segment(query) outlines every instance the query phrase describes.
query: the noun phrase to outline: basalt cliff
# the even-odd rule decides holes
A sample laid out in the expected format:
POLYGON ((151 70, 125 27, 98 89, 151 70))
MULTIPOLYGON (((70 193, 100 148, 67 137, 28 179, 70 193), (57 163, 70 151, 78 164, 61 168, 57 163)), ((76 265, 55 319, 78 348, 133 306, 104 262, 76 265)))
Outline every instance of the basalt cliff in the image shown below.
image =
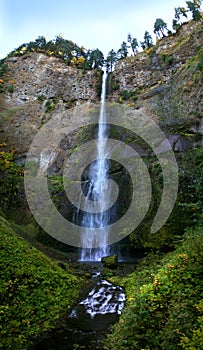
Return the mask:
MULTIPOLYGON (((200 143, 203 134, 202 105, 203 32, 201 23, 196 24, 193 20, 181 26, 177 33, 166 37, 159 41, 149 50, 138 53, 135 57, 131 57, 118 61, 113 72, 109 74, 108 83, 108 101, 125 105, 134 113, 141 111, 146 113, 158 123, 168 135, 175 151, 181 151, 200 143)), ((14 147, 16 151, 16 158, 20 158, 25 156, 32 138, 37 132, 54 114, 83 104, 87 107, 99 102, 101 79, 101 72, 95 69, 87 71, 66 65, 63 61, 56 57, 46 55, 46 53, 32 52, 19 56, 9 56, 4 62, 8 68, 1 76, 0 84, 1 92, 0 97, 1 139, 14 147)))

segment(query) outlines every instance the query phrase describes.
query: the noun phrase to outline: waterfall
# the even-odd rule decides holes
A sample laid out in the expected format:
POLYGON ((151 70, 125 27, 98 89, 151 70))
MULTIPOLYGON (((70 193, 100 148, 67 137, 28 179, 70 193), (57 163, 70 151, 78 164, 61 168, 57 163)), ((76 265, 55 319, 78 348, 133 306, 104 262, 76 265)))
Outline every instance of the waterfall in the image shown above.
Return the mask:
POLYGON ((107 239, 108 231, 107 227, 109 223, 109 215, 105 209, 105 204, 110 194, 110 189, 106 182, 109 169, 107 160, 108 156, 108 152, 106 142, 107 137, 106 112, 106 107, 105 103, 106 95, 106 84, 107 74, 104 70, 102 81, 102 87, 99 118, 98 123, 96 154, 96 161, 92 162, 89 168, 88 180, 85 191, 87 199, 93 201, 99 201, 99 212, 95 213, 91 213, 87 202, 85 207, 86 211, 82 215, 80 222, 83 248, 81 250, 80 261, 100 261, 102 257, 109 254, 109 248, 106 243, 107 239), (98 237, 97 236, 93 228, 102 228, 103 234, 98 237), (94 248, 93 247, 98 246, 98 248, 94 248), (92 248, 86 248, 91 246, 92 248))

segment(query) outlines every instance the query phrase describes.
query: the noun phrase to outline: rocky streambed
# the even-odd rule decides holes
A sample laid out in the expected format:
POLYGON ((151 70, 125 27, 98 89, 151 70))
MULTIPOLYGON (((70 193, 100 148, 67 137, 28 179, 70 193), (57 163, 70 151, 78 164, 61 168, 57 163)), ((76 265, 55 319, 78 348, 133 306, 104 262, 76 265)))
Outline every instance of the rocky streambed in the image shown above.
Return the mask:
MULTIPOLYGON (((31 350, 61 350, 84 349, 93 350, 98 349, 102 349, 102 341, 107 333, 110 331, 110 326, 119 321, 119 316, 124 308, 126 297, 124 289, 118 285, 114 285, 107 280, 105 276, 106 270, 102 268, 101 263, 91 265, 85 264, 78 264, 80 272, 83 271, 87 278, 80 293, 79 299, 76 305, 63 316, 63 318, 58 321, 58 324, 55 329, 50 332, 45 334, 32 346, 31 350)), ((124 274, 134 269, 136 266, 125 264, 121 264, 112 274, 124 274)))

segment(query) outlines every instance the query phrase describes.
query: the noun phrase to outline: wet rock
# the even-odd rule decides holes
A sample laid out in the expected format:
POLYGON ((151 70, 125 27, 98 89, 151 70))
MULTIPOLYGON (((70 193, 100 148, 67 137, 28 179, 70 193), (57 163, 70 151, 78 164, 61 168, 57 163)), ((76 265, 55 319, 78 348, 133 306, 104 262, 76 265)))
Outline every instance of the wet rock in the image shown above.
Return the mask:
POLYGON ((118 267, 118 256, 116 255, 112 255, 110 256, 102 257, 101 261, 104 267, 104 268, 115 269, 118 267))

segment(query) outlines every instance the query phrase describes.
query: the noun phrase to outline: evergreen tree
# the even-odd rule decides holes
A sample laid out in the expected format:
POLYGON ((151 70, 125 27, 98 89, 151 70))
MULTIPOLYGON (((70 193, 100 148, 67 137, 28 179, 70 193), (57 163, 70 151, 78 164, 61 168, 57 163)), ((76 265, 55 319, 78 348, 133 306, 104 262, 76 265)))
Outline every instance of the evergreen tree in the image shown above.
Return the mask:
POLYGON ((39 36, 35 41, 36 47, 42 48, 45 49, 46 47, 46 38, 43 36, 39 36))
POLYGON ((202 1, 203 0, 195 0, 191 1, 186 1, 187 7, 188 7, 188 11, 192 12, 192 18, 196 21, 197 21, 201 20, 201 7, 200 9, 202 1))
POLYGON ((145 30, 144 37, 144 41, 139 43, 141 44, 141 46, 143 50, 147 49, 147 50, 153 46, 153 42, 152 37, 147 30, 146 32, 145 30))
POLYGON ((182 16, 186 18, 187 18, 187 10, 183 7, 177 7, 179 8, 175 8, 175 20, 176 20, 178 24, 182 24, 181 19, 182 16))
POLYGON ((61 35, 60 35, 56 37, 55 42, 54 41, 55 47, 54 52, 57 54, 62 53, 64 59, 68 60, 70 62, 73 57, 73 53, 74 51, 75 45, 72 41, 64 39, 61 35))
POLYGON ((107 70, 111 69, 109 70, 112 71, 113 67, 117 61, 118 57, 117 59, 117 55, 116 52, 112 49, 108 54, 106 60, 106 64, 107 70))
POLYGON ((164 31, 167 30, 167 24, 162 20, 164 19, 158 18, 157 18, 154 24, 154 33, 160 37, 162 36, 165 37, 165 35, 164 31))
POLYGON ((131 34, 129 32, 127 40, 130 45, 131 50, 132 49, 134 56, 136 55, 138 51, 137 48, 139 45, 136 38, 132 38, 131 34))
POLYGON ((173 19, 172 26, 173 30, 176 31, 177 31, 180 26, 180 25, 177 20, 173 19))
POLYGON ((90 51, 89 50, 88 59, 88 60, 90 68, 102 68, 104 64, 104 56, 102 52, 98 49, 90 51))
POLYGON ((117 55, 119 59, 122 59, 127 57, 128 53, 128 48, 127 43, 123 41, 121 45, 121 48, 118 50, 117 55))

